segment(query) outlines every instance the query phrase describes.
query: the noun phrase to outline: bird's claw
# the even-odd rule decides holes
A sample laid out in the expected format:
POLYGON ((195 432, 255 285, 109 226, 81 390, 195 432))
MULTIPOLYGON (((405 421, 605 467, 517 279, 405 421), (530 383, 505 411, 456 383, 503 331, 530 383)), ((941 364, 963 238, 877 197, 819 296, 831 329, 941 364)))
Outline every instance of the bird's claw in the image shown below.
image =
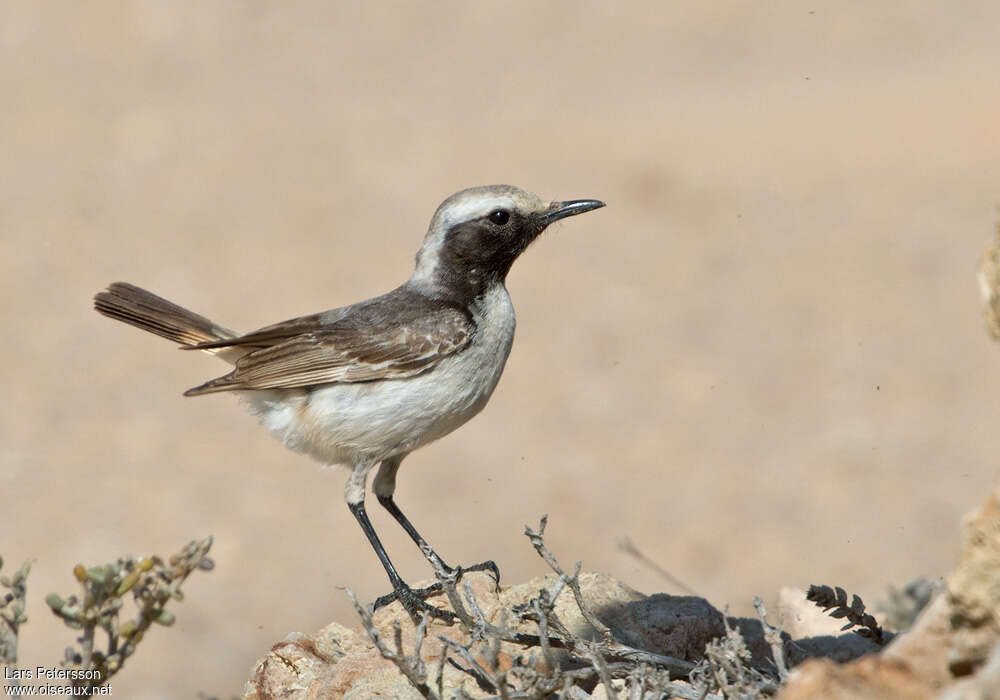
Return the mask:
POLYGON ((413 589, 404 585, 393 592, 380 597, 373 603, 373 610, 377 610, 395 601, 399 602, 415 622, 419 622, 425 612, 431 618, 445 621, 450 624, 458 619, 457 615, 451 611, 436 607, 426 602, 426 598, 442 590, 442 586, 439 582, 425 588, 419 589, 413 589))
POLYGON ((468 567, 457 567, 457 573, 456 582, 461 579, 465 573, 479 571, 488 573, 493 578, 495 586, 496 592, 500 592, 500 573, 496 564, 492 560, 488 560, 468 567))
MULTIPOLYGON (((395 601, 399 602, 415 621, 419 621, 425 611, 431 618, 454 622, 459 618, 454 612, 433 606, 426 602, 427 598, 443 591, 443 584, 439 581, 423 588, 415 589, 403 584, 395 590, 376 599, 373 605, 373 610, 378 610, 395 601)), ((493 579, 497 592, 499 592, 500 573, 496 564, 489 560, 470 566, 453 568, 443 565, 447 576, 453 576, 456 583, 468 572, 482 571, 490 575, 493 579)))

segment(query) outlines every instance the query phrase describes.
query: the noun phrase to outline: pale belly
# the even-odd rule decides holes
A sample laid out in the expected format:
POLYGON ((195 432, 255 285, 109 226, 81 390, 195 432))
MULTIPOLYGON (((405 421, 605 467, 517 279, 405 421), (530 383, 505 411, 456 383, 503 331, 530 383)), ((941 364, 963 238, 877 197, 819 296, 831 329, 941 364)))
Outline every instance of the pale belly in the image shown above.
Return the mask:
POLYGON ((483 409, 500 379, 513 339, 515 323, 513 309, 506 291, 501 288, 494 297, 485 299, 477 319, 477 336, 471 346, 456 354, 443 359, 429 371, 417 376, 403 379, 323 385, 315 388, 240 392, 248 407, 278 437, 290 448, 309 455, 325 464, 360 465, 406 454, 455 430, 483 409))

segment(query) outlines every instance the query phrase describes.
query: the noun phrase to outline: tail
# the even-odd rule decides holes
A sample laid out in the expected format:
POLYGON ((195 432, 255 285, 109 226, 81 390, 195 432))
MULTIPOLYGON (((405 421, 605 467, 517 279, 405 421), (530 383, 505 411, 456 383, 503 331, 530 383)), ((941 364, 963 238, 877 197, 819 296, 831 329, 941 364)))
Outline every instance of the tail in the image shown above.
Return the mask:
MULTIPOLYGON (((203 317, 134 285, 122 282, 117 282, 110 285, 107 290, 97 294, 94 299, 94 307, 101 314, 186 346, 208 343, 236 337, 237 333, 222 327, 203 317)), ((231 361, 246 353, 246 349, 224 348, 209 348, 204 351, 231 361)))

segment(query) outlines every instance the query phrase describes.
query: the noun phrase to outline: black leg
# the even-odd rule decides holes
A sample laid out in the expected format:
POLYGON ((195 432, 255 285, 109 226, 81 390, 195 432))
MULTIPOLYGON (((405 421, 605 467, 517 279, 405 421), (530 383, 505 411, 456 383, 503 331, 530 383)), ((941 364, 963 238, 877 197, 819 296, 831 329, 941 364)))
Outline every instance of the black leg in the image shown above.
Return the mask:
MULTIPOLYGON (((402 579, 397 572, 372 526, 366 512, 363 501, 355 503, 347 503, 356 518, 384 567, 388 575, 394 590, 391 598, 398 599, 416 624, 421 618, 421 613, 426 612, 432 617, 452 622, 457 619, 457 615, 449 611, 440 609, 425 602, 419 594, 408 586, 402 579)), ((376 607, 381 607, 379 603, 384 604, 384 596, 376 602, 376 607)))
MULTIPOLYGON (((378 495, 378 499, 381 505, 391 514, 417 545, 433 565, 440 565, 448 575, 456 570, 448 566, 419 533, 395 503, 393 497, 378 495)), ((474 571, 487 571, 492 575, 496 582, 498 589, 500 576, 498 568, 493 561, 487 561, 468 567, 459 567, 459 579, 463 572, 474 571)), ((440 589, 440 584, 435 584, 427 589, 422 589, 428 593, 435 592, 440 589)))

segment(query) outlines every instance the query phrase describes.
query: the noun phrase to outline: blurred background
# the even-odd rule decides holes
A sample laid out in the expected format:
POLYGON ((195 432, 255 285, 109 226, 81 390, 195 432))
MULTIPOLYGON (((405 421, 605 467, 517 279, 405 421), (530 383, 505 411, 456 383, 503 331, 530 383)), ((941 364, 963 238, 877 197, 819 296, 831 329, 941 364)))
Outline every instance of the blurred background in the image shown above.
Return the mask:
MULTIPOLYGON (((495 559, 508 583, 546 572, 520 531, 549 513, 548 543, 563 562, 613 574, 644 593, 680 591, 618 548, 623 536, 715 605, 746 613, 755 594, 771 600, 781 585, 838 584, 872 602, 915 576, 945 574, 955 562, 961 518, 997 480, 996 422, 1000 356, 983 330, 975 282, 976 259, 992 234, 1000 198, 1000 6, 992 2, 775 2, 198 3, 21 3, 0 9, 0 226, 4 341, 0 346, 0 486, 5 510, 0 550, 10 568, 34 557, 20 658, 25 666, 55 663, 73 635, 48 613, 45 593, 74 591, 73 564, 111 561, 121 554, 171 553, 195 537, 214 534, 216 571, 189 579, 174 630, 155 629, 113 684, 116 697, 171 698, 238 694, 256 659, 286 633, 355 622, 342 585, 368 601, 389 590, 385 574, 342 500, 343 477, 283 448, 225 394, 186 400, 181 391, 226 371, 225 365, 94 314, 91 296, 113 280, 131 281, 241 331, 389 291, 407 278, 430 216, 443 197, 472 184, 511 183, 557 199, 600 197, 608 208, 553 227, 518 261, 508 280, 520 327, 504 378, 487 410, 463 429, 408 458, 400 474, 398 501, 429 541, 453 564, 495 559)), ((426 562, 391 519, 373 504, 371 516, 405 578, 428 579, 426 562)))

